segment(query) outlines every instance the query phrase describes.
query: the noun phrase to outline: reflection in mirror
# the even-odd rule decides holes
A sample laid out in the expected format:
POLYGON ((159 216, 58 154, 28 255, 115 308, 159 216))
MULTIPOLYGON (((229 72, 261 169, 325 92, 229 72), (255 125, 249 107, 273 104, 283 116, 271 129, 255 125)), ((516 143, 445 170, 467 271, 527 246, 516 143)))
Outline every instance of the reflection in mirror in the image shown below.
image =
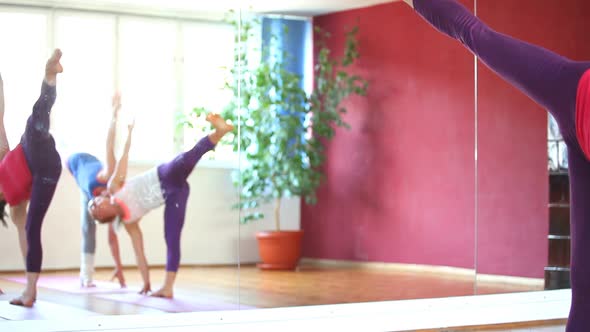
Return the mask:
POLYGON ((474 23, 473 43, 479 48, 480 62, 477 69, 478 151, 477 182, 477 293, 498 292, 487 287, 490 282, 498 282, 510 285, 505 291, 552 290, 572 287, 573 302, 567 330, 576 331, 587 329, 588 297, 587 238, 585 224, 588 218, 586 193, 588 189, 588 164, 585 129, 588 122, 584 117, 587 88, 587 71, 590 67, 590 46, 585 35, 589 3, 585 1, 567 0, 557 2, 532 0, 504 2, 489 0, 477 0, 477 16, 499 35, 474 23), (481 62, 488 63, 496 75, 481 62))
POLYGON ((202 6, 151 2, 151 6, 130 0, 114 5, 110 2, 72 1, 64 8, 33 6, 28 2, 0 6, 0 35, 3 50, 0 55, 0 71, 3 83, 3 125, 7 138, 3 140, 0 186, 11 212, 0 234, 0 290, 0 320, 45 319, 63 319, 76 315, 152 313, 238 309, 238 211, 227 208, 226 202, 239 198, 230 178, 238 156, 229 148, 212 149, 215 144, 233 136, 234 128, 217 114, 233 99, 224 86, 233 63, 234 33, 226 18, 232 5, 202 6), (23 278, 24 260, 27 272, 23 278), (200 114, 206 108, 210 114, 200 114))
MULTIPOLYGON (((547 214, 547 161, 546 157, 547 143, 545 139, 547 122, 546 114, 525 95, 512 87, 479 61, 477 70, 478 122, 478 169, 477 216, 478 225, 477 251, 478 293, 494 292, 487 287, 488 283, 503 282, 512 286, 505 291, 542 290, 543 269, 546 264, 547 230, 546 226, 547 214)), ((518 18, 523 9, 513 11, 501 6, 495 6, 488 1, 477 0, 477 16, 492 28, 510 35, 528 40, 540 31, 527 28, 518 18)))
MULTIPOLYGON (((439 34, 425 23, 403 2, 394 2, 353 9, 342 4, 327 11, 322 5, 294 8, 282 3, 274 8, 254 8, 247 18, 258 18, 258 31, 253 30, 262 63, 244 69, 244 76, 252 81, 242 85, 241 140, 244 158, 241 164, 242 217, 255 216, 241 226, 240 303, 257 307, 273 307, 473 295, 475 275, 475 257, 474 68, 474 57, 459 45, 439 34), (300 76, 298 81, 287 77, 283 69, 300 76), (341 59, 353 55, 350 63, 341 59), (353 88, 348 85, 356 77, 353 88)), ((464 1, 472 9, 473 1, 464 1)))

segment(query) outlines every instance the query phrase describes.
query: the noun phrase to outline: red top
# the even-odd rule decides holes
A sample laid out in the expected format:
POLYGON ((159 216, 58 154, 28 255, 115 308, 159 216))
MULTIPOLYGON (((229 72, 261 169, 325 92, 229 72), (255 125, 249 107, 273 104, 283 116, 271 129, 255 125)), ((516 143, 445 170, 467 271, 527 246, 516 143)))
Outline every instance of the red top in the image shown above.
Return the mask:
POLYGON ((7 153, 0 163, 0 190, 3 192, 5 199, 9 205, 13 206, 29 199, 31 193, 32 181, 32 176, 29 168, 21 145, 19 144, 16 148, 7 153))
POLYGON ((581 148, 588 160, 590 160, 590 70, 587 70, 580 80, 578 87, 576 102, 576 134, 581 148))

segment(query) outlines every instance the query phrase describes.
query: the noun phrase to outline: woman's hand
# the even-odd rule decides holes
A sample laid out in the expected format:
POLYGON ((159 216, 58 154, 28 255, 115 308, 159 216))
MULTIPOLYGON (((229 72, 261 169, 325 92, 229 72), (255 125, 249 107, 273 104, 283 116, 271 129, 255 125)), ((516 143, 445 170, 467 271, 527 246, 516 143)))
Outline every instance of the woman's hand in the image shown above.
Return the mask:
POLYGON ((128 130, 129 134, 131 134, 134 128, 135 124, 135 118, 132 118, 130 122, 128 124, 128 130))
POLYGON ((140 290, 139 294, 145 295, 149 295, 151 292, 151 288, 150 283, 144 283, 144 285, 142 289, 140 290))
POLYGON ((119 92, 117 92, 113 95, 112 99, 113 119, 115 122, 118 117, 119 110, 121 109, 121 96, 119 92))
POLYGON ((110 280, 113 281, 116 279, 117 279, 119 283, 121 288, 126 288, 126 284, 124 276, 123 271, 122 269, 115 268, 115 270, 114 270, 110 280))

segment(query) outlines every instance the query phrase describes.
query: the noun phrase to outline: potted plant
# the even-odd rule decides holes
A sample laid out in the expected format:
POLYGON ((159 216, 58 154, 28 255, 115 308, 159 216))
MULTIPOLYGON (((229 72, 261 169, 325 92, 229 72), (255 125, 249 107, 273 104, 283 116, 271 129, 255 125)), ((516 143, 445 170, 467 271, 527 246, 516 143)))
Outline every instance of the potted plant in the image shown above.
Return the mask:
MULTIPOLYGON (((266 45, 262 45, 261 52, 250 52, 257 47, 251 45, 257 41, 255 32, 260 23, 256 18, 242 23, 240 32, 236 21, 231 22, 236 29, 236 49, 234 66, 231 70, 233 80, 226 85, 234 94, 232 101, 224 111, 222 115, 240 126, 240 135, 235 135, 233 143, 236 150, 240 147, 244 161, 235 183, 241 188, 240 201, 236 206, 242 209, 244 213, 241 222, 245 223, 266 217, 259 209, 263 204, 274 203, 275 230, 257 233, 262 262, 258 266, 263 269, 295 269, 300 257, 302 231, 285 231, 281 229, 280 205, 283 199, 295 196, 303 198, 308 205, 317 202, 316 191, 322 180, 321 166, 324 160, 324 141, 333 137, 337 127, 350 127, 341 119, 346 109, 340 105, 342 100, 353 94, 365 95, 368 84, 361 77, 349 74, 346 70, 359 57, 356 27, 346 32, 346 43, 343 56, 335 58, 325 43, 331 34, 315 28, 316 58, 314 69, 314 89, 309 97, 301 86, 301 77, 285 69, 290 56, 277 42, 279 36, 274 35, 266 45), (262 62, 251 58, 253 54, 262 54, 262 62)), ((203 110, 195 109, 198 114, 203 110)))

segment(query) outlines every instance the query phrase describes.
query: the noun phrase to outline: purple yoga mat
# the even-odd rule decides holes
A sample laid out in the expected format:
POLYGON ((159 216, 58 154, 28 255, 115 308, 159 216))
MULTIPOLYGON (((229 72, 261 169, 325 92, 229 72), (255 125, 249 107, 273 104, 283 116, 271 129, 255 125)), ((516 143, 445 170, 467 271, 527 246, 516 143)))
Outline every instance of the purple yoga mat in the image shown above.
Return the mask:
POLYGON ((191 296, 179 294, 176 293, 173 299, 158 298, 149 296, 142 295, 135 293, 128 293, 126 294, 99 294, 95 296, 98 298, 138 305, 162 310, 168 312, 184 312, 207 311, 249 309, 253 309, 253 307, 245 306, 221 301, 201 296, 191 296))
MULTIPOLYGON (((10 297, 5 295, 5 296, 0 297, 0 318, 7 320, 48 320, 70 319, 73 317, 80 317, 97 315, 97 313, 64 305, 38 300, 37 301, 32 308, 26 308, 9 304, 10 297)), ((0 322, 0 331, 2 328, 0 322)))
MULTIPOLYGON (((72 293, 81 294, 110 293, 125 293, 132 292, 127 288, 121 288, 118 283, 99 281, 94 282, 97 287, 81 287, 78 277, 56 276, 42 276, 39 278, 38 287, 46 288, 56 290, 72 293)), ((26 284, 26 279, 23 277, 10 277, 3 279, 23 284, 26 284)))

